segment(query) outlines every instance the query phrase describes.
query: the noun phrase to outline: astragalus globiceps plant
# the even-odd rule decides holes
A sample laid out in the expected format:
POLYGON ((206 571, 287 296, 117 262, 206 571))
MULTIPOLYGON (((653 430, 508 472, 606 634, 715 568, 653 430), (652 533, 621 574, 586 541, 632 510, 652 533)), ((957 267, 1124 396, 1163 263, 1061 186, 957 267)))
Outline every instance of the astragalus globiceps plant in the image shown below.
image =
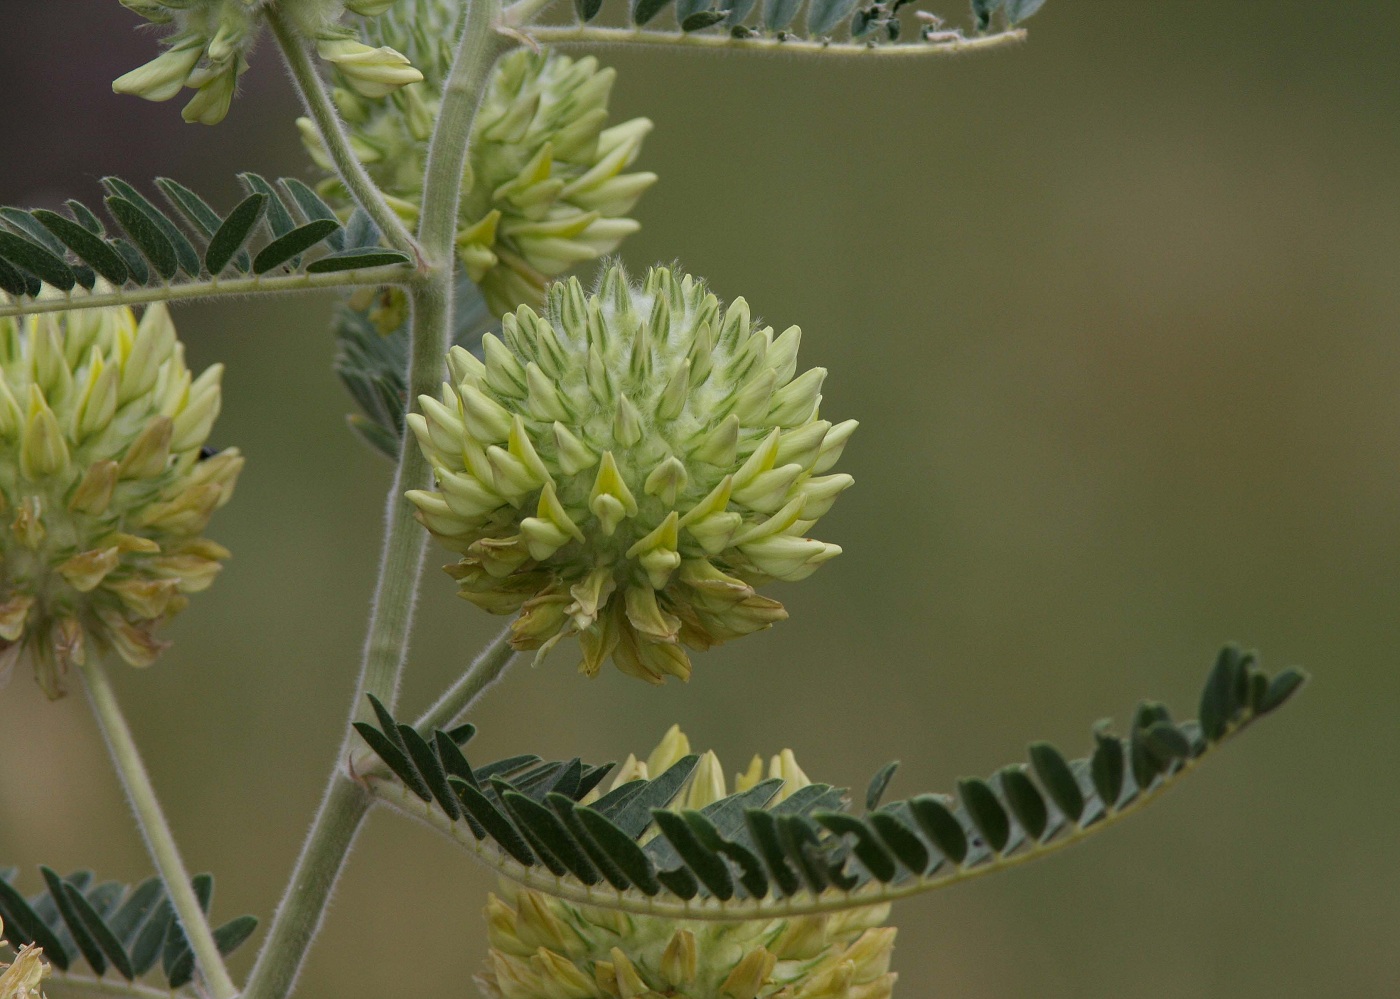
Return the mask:
MULTIPOLYGON (((1177 722, 1160 703, 1143 702, 1121 736, 1101 722, 1088 755, 1071 760, 1047 742, 1032 743, 1026 759, 939 793, 887 800, 893 763, 856 794, 807 775, 790 747, 728 775, 714 752, 695 753, 677 724, 647 757, 595 765, 522 753, 489 763, 473 760, 471 709, 521 652, 569 657, 592 679, 609 663, 644 682, 690 681, 700 654, 788 619, 781 595, 840 555, 840 527, 818 523, 855 481, 841 463, 857 421, 824 405, 825 368, 803 366, 798 347, 844 335, 828 324, 770 325, 741 297, 675 265, 626 268, 621 255, 655 175, 644 168, 649 118, 611 119, 617 71, 570 49, 595 45, 785 53, 830 62, 940 57, 1015 43, 1044 0, 975 0, 966 30, 903 2, 647 0, 575 0, 120 0, 154 31, 152 59, 115 80, 115 91, 161 102, 190 90, 183 118, 210 126, 235 113, 242 74, 280 60, 303 106, 296 122, 312 182, 240 173, 241 199, 222 207, 168 177, 143 188, 107 176, 103 205, 0 209, 0 677, 31 674, 49 699, 84 691, 156 870, 136 886, 43 868, 27 895, 15 870, 0 869, 0 911, 10 960, 0 965, 0 999, 59 995, 287 999, 296 985, 359 827, 375 804, 428 823, 500 878, 484 909, 488 959, 475 984, 486 999, 887 999, 895 992, 893 902, 1009 867, 1080 841, 1155 800, 1221 744, 1284 703, 1304 681, 1296 669, 1266 676, 1252 653, 1227 645, 1209 674, 1196 721, 1177 722), (169 644, 165 624, 215 581, 230 552, 209 537, 245 463, 238 448, 214 445, 223 365, 190 371, 171 311, 184 301, 334 289, 335 368, 358 406, 350 425, 394 463, 381 561, 349 722, 319 810, 245 980, 236 982, 225 957, 256 933, 253 916, 211 922, 212 878, 190 877, 120 706, 108 664, 153 667, 169 644), (421 566, 430 543, 451 553, 445 570, 468 603, 511 622, 417 717, 398 704, 421 566)), ((899 530, 901 499, 856 493, 842 503, 899 530)), ((736 168, 716 160, 675 181, 689 192, 736 168)), ((733 682, 708 664, 697 683, 733 682)), ((762 273, 743 289, 761 302, 762 273)), ((509 737, 529 740, 529 717, 509 737)), ((801 704, 772 704, 775 719, 801 704)))

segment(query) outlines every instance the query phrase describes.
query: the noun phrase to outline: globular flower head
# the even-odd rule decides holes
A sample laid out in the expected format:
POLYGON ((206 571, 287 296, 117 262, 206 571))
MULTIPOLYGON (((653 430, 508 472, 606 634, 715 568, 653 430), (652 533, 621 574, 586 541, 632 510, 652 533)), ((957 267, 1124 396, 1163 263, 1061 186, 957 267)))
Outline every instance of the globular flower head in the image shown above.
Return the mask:
POLYGON ((456 347, 449 357, 450 380, 438 399, 424 396, 408 421, 436 473, 437 489, 408 493, 426 527, 462 559, 448 568, 465 598, 494 613, 516 613, 513 644, 543 653, 567 635, 580 638, 583 672, 594 676, 609 656, 623 672, 659 684, 669 675, 688 678, 691 666, 685 647, 700 649, 764 628, 787 616, 780 603, 754 591, 769 580, 801 580, 841 550, 805 535, 853 479, 830 473, 856 423, 833 424, 818 417, 824 369, 796 373, 800 329, 756 328, 742 298, 725 309, 700 281, 659 267, 638 287, 613 264, 592 296, 574 279, 552 285, 544 317, 524 306, 505 317, 502 337, 483 338, 484 362, 456 347))
MULTIPOLYGON (((610 253, 639 225, 626 215, 656 178, 653 173, 628 172, 652 123, 640 118, 607 128, 607 104, 616 73, 589 57, 577 60, 555 53, 519 49, 498 61, 475 119, 455 241, 460 262, 498 316, 522 304, 541 305, 546 282, 572 267, 610 253)), ((426 81, 375 103, 342 89, 336 96, 349 125, 356 153, 405 219, 416 221, 429 137, 437 114, 447 64, 438 42, 422 37, 424 29, 440 22, 450 38, 452 21, 438 0, 417 0, 426 24, 411 27, 392 15, 367 27, 367 40, 403 46, 426 75, 426 81)), ((298 125, 313 157, 329 172, 330 163, 314 125, 304 118, 298 125)), ((348 204, 346 195, 332 179, 322 191, 348 204)))
MULTIPOLYGON (((50 975, 50 966, 42 960, 42 949, 32 944, 19 947, 13 962, 9 964, 0 962, 0 999, 42 999, 41 982, 50 975)), ((3 920, 0 920, 0 946, 5 945, 3 920)))
POLYGON ((63 694, 65 671, 89 655, 113 652, 134 666, 150 665, 166 644, 155 637, 156 627, 187 604, 187 595, 209 587, 228 551, 200 535, 214 511, 228 501, 244 461, 235 448, 211 454, 204 447, 220 408, 221 364, 193 378, 165 306, 152 305, 139 320, 126 308, 94 309, 0 321, 0 674, 7 674, 21 658, 31 662, 41 687, 53 698, 63 694))
MULTIPOLYGON (((503 883, 501 895, 490 897, 485 913, 490 947, 485 970, 476 980, 487 999, 543 999, 560 996, 589 999, 890 999, 897 976, 889 970, 896 929, 885 925, 890 906, 876 905, 831 914, 736 921, 704 921, 633 915, 565 902, 540 892, 503 883)), ((671 807, 698 809, 724 796, 724 776, 714 752, 707 752, 671 807)), ((691 748, 682 732, 674 727, 644 764, 629 756, 630 768, 618 773, 619 782, 661 772, 691 748)), ((775 803, 806 783, 789 750, 774 759, 774 775, 787 779, 775 803)), ((736 791, 751 786, 741 774, 736 791)))
MULTIPOLYGON (((170 100, 187 86, 197 92, 181 113, 186 121, 212 125, 224 120, 236 92, 238 79, 249 67, 248 59, 261 28, 268 0, 122 0, 123 4, 153 23, 172 25, 173 31, 162 40, 163 54, 114 81, 113 91, 156 101, 170 100)), ((381 11, 396 0, 281 0, 278 6, 298 33, 315 43, 319 56, 340 66, 346 79, 367 95, 380 96, 397 87, 423 78, 400 53, 363 46, 339 20, 346 11, 368 15, 381 11)))

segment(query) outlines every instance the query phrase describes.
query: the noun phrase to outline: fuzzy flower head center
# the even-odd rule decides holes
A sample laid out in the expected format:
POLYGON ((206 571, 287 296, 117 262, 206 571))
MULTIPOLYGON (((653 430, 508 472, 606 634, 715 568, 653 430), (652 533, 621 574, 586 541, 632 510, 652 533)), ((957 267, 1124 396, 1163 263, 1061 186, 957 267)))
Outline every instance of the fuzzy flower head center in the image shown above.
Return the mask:
POLYGON ((408 420, 436 473, 438 489, 409 493, 426 527, 464 558, 450 569, 466 598, 496 613, 521 612, 514 626, 516 647, 546 651, 565 636, 578 635, 583 649, 582 670, 592 676, 609 656, 625 672, 653 682, 689 675, 690 661, 682 646, 699 649, 764 628, 786 616, 781 604, 754 591, 765 582, 802 579, 841 550, 805 535, 852 480, 846 474, 828 474, 856 425, 853 421, 835 425, 818 418, 824 369, 797 372, 798 327, 779 333, 754 325, 742 298, 725 309, 699 280, 655 268, 641 285, 631 284, 621 266, 612 265, 590 296, 575 279, 551 285, 544 317, 525 306, 505 317, 502 337, 485 336, 482 361, 458 347, 448 359, 452 377, 437 400, 425 396, 408 420))

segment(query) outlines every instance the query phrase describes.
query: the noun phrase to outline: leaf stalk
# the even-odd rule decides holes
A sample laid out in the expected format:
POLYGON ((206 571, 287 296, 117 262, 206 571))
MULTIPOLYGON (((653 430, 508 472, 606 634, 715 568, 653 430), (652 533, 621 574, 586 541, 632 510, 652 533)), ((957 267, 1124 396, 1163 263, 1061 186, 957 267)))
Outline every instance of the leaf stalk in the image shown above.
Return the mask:
POLYGON ((457 723, 486 690, 500 678, 516 658, 516 653, 510 644, 512 630, 508 625, 480 653, 458 680, 415 722, 415 728, 426 737, 435 729, 447 729, 457 723))
POLYGON ((187 301, 260 294, 323 290, 334 288, 408 283, 415 272, 406 263, 340 272, 220 278, 149 287, 138 287, 91 293, 77 291, 18 302, 0 294, 0 318, 92 308, 145 304, 164 301, 187 301))
POLYGON ((721 50, 778 53, 811 56, 898 58, 914 58, 958 55, 1001 48, 1022 42, 1026 37, 1025 29, 1015 29, 983 36, 953 38, 949 40, 876 45, 859 42, 837 42, 789 37, 768 36, 736 38, 728 34, 669 32, 643 29, 577 25, 532 25, 525 29, 529 37, 538 44, 562 47, 585 45, 620 46, 636 45, 708 51, 721 50))

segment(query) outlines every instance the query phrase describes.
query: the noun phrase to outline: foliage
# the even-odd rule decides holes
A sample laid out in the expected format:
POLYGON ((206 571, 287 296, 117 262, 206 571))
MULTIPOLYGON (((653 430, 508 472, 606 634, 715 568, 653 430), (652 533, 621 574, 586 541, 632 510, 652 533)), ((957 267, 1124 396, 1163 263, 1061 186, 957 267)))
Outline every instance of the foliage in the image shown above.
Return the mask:
MULTIPOLYGON (((348 424, 369 446, 394 461, 398 458, 403 437, 408 400, 407 373, 410 348, 410 325, 406 295, 394 286, 361 290, 338 301, 331 323, 337 347, 334 369, 362 412, 347 416, 348 424)), ((481 338, 493 321, 476 286, 460 271, 456 283, 452 344, 479 354, 481 338)))
POLYGON ((864 814, 854 814, 846 790, 815 783, 769 807, 782 781, 771 779, 696 811, 670 808, 700 758, 690 754, 653 779, 630 781, 597 798, 590 794, 612 765, 588 766, 577 760, 546 762, 535 756, 516 756, 474 769, 461 749, 475 729, 423 733, 393 719, 376 700, 379 727, 359 722, 356 729, 394 777, 390 783, 368 776, 380 796, 430 813, 457 835, 467 830, 478 856, 501 873, 540 891, 606 908, 643 912, 683 912, 690 918, 754 918, 785 912, 828 911, 903 897, 1005 867, 1078 841, 1155 799, 1224 741, 1284 704, 1305 680, 1292 668, 1268 678, 1253 655, 1228 645, 1219 655, 1200 698, 1199 720, 1175 723, 1164 706, 1150 702, 1139 704, 1126 737, 1099 726, 1092 754, 1071 761, 1047 742, 1031 744, 1028 765, 1013 764, 986 778, 960 779, 956 796, 927 794, 880 805, 895 765, 879 770, 862 799, 864 814))
MULTIPOLYGON (((152 974, 169 990, 181 990, 193 980, 196 961, 159 878, 153 877, 133 887, 114 881, 98 881, 90 870, 80 870, 63 877, 47 866, 40 869, 46 888, 28 899, 15 887, 16 868, 0 869, 0 916, 13 949, 30 943, 42 947, 44 958, 61 972, 72 972, 84 964, 100 978, 111 972, 131 983, 152 974)), ((223 923, 213 931, 222 955, 231 954, 250 938, 259 921, 248 914, 223 923)), ((212 875, 200 874, 192 878, 192 886, 206 914, 212 900, 214 883, 212 875)))
MULTIPOLYGON (((806 39, 840 47, 875 46, 899 42, 904 37, 901 8, 917 6, 909 0, 727 0, 628 0, 626 15, 630 26, 655 32, 666 30, 655 22, 669 6, 676 29, 687 35, 727 36, 734 41, 769 39, 784 42, 806 39)), ((1042 7, 1045 0, 973 0, 971 29, 975 37, 997 30, 1003 33, 1012 32, 1042 7)), ((964 31, 946 27, 941 17, 921 11, 916 14, 921 24, 915 43, 933 47, 967 40, 964 31)), ((574 12, 580 24, 592 23, 605 9, 604 0, 573 0, 574 12)))
MULTIPOLYGON (((113 290, 153 287, 177 291, 217 290, 219 279, 295 275, 322 275, 409 263, 408 255, 380 247, 380 234, 363 211, 355 212, 343 226, 329 206, 303 182, 284 177, 276 186, 255 173, 242 173, 238 180, 249 194, 224 216, 220 215, 201 196, 168 177, 155 181, 169 208, 162 209, 127 182, 115 177, 104 178, 105 204, 113 228, 111 234, 95 210, 75 200, 67 201, 68 215, 42 209, 0 208, 0 290, 12 297, 18 306, 6 310, 0 297, 0 315, 26 312, 23 301, 61 293, 74 305, 82 305, 85 297, 113 290)), ((120 295, 106 295, 92 304, 110 304, 126 300, 120 295)))

